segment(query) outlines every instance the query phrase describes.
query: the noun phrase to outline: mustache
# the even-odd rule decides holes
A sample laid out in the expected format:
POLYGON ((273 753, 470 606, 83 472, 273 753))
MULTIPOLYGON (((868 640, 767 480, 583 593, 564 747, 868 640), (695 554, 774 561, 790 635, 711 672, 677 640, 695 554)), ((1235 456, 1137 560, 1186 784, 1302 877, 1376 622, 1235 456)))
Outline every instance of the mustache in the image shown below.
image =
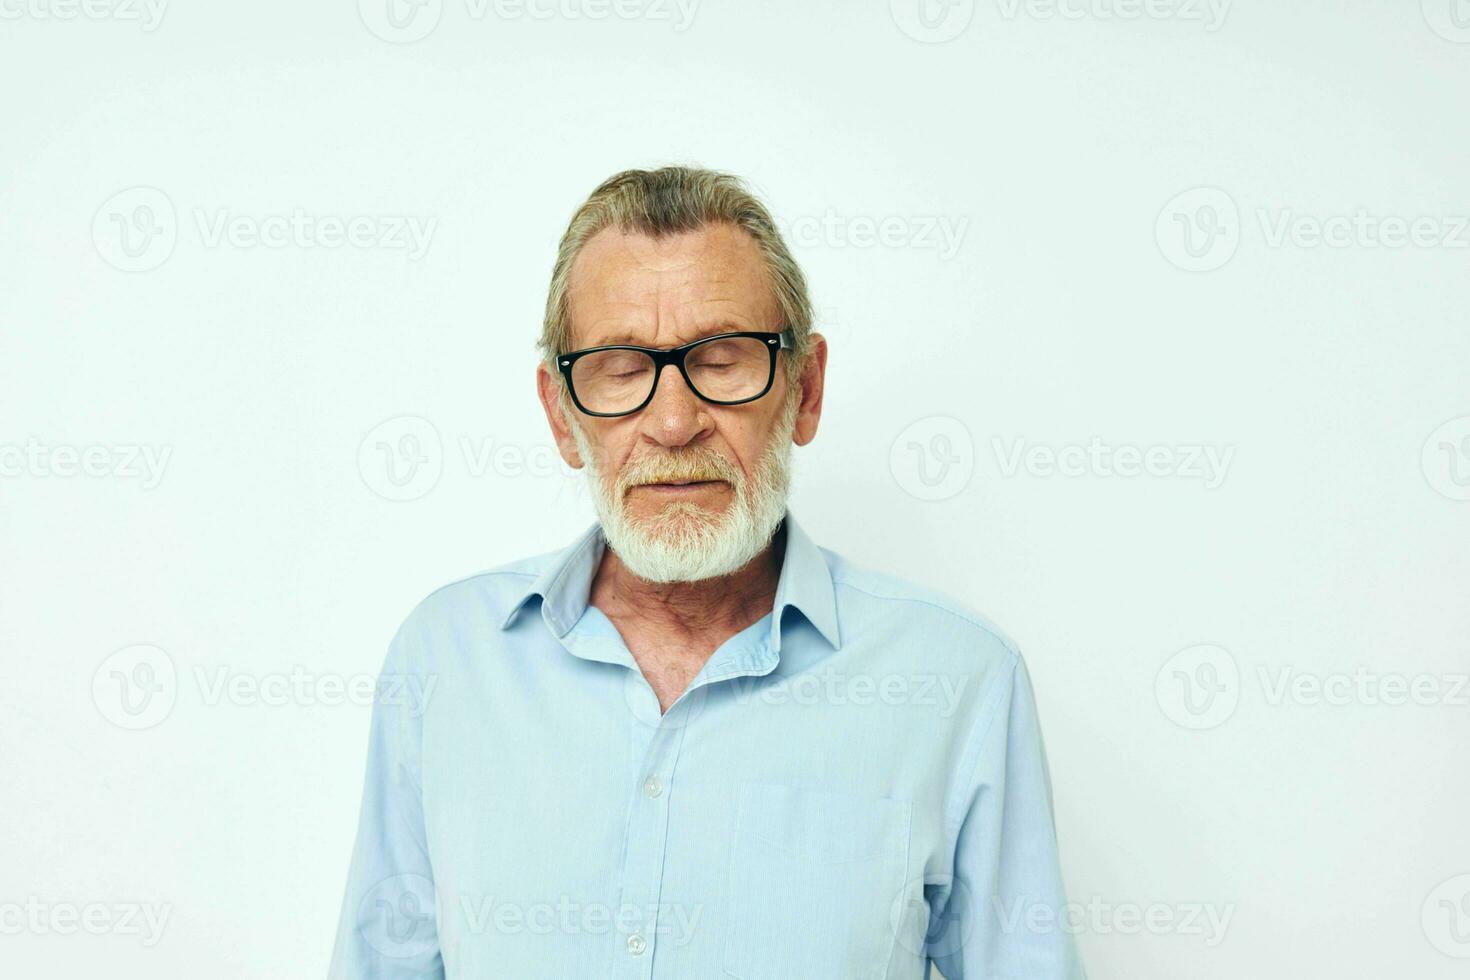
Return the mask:
POLYGON ((618 477, 618 491, 620 496, 636 486, 653 483, 700 481, 725 481, 738 490, 743 483, 741 471, 722 455, 710 449, 689 449, 677 453, 643 456, 626 464, 618 477))

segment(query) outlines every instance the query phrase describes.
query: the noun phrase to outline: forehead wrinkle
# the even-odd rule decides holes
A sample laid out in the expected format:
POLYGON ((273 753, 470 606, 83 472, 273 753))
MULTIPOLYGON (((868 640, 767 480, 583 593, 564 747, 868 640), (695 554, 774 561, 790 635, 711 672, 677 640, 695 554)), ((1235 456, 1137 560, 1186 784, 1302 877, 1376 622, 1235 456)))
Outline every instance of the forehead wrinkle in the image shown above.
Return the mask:
POLYGON ((727 330, 772 329, 781 312, 756 244, 737 229, 711 228, 656 239, 607 228, 592 237, 574 262, 568 293, 572 349, 618 343, 669 347, 727 330), (578 324, 579 315, 589 303, 602 308, 596 322, 578 324), (588 263, 596 261, 595 273, 589 275, 588 263))

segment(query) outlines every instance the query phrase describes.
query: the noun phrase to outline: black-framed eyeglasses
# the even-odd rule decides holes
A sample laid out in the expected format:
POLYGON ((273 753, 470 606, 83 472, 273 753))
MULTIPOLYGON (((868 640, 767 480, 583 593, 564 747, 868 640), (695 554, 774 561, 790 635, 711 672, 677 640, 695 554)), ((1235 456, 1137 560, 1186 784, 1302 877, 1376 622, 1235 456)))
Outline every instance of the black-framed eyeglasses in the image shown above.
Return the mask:
POLYGON ((628 345, 614 345, 586 348, 557 356, 557 367, 567 382, 575 406, 585 414, 602 417, 615 417, 636 413, 651 401, 664 366, 676 366, 692 391, 704 401, 719 405, 736 405, 756 400, 766 394, 773 384, 779 350, 794 350, 794 335, 790 329, 779 332, 732 332, 709 336, 669 350, 628 345))

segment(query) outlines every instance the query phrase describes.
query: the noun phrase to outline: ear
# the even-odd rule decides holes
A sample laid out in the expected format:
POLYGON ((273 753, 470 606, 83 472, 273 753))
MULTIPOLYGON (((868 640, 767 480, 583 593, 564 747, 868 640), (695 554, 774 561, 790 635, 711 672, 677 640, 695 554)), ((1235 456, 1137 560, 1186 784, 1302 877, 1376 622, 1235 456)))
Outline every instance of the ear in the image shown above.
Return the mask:
POLYGON ((561 457, 571 468, 580 469, 584 465, 561 402, 561 393, 564 382, 560 377, 554 377, 544 361, 537 366, 537 385, 538 395, 561 457))
POLYGON ((828 354, 828 345, 821 333, 813 333, 811 337, 812 346, 799 382, 802 390, 792 438, 795 445, 804 446, 813 440, 816 434, 822 410, 825 376, 828 354))

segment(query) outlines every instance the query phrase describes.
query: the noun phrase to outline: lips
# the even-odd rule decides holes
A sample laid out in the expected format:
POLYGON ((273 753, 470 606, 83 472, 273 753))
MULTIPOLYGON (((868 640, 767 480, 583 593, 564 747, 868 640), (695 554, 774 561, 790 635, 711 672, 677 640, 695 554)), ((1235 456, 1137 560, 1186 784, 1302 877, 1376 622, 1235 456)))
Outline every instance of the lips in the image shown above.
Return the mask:
POLYGON ((668 492, 690 491, 725 484, 720 480, 671 480, 665 481, 640 484, 638 488, 668 492))

